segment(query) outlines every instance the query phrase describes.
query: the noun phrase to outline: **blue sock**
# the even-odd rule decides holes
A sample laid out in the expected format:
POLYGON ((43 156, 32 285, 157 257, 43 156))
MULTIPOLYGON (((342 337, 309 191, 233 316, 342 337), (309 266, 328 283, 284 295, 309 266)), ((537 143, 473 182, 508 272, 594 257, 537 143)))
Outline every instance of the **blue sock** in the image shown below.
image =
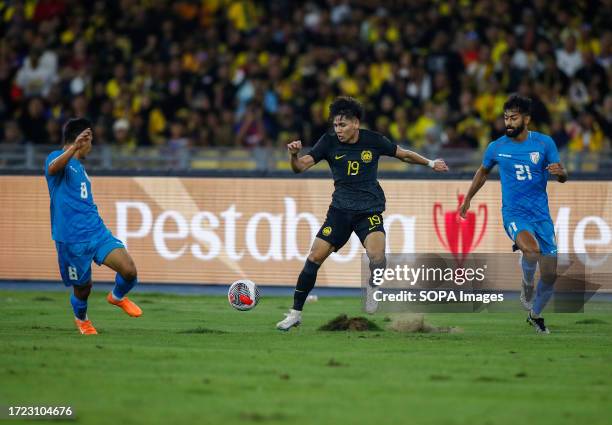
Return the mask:
POLYGON ((70 300, 74 313, 75 317, 81 320, 86 320, 87 316, 87 308, 88 304, 86 300, 82 300, 78 298, 72 293, 70 300))
POLYGON ((523 277, 525 282, 529 284, 533 284, 533 281, 537 266, 537 260, 533 260, 531 261, 527 259, 523 254, 521 262, 523 273, 523 277))
POLYGON ((540 279, 537 286, 536 290, 536 294, 533 305, 533 313, 537 316, 539 316, 543 310, 550 299, 554 292, 554 284, 546 284, 540 279))
POLYGON ((129 282, 125 280, 118 272, 115 279, 116 283, 112 291, 113 296, 118 300, 122 299, 137 283, 137 279, 133 279, 133 280, 129 282))

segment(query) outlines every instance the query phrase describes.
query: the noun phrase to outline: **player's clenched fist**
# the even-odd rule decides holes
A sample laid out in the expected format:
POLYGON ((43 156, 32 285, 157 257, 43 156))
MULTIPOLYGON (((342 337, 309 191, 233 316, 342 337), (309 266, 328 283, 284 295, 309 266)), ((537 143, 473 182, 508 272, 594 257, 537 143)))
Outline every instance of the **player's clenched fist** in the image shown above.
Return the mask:
POLYGON ((550 163, 546 168, 549 172, 550 173, 557 176, 564 175, 565 173, 563 166, 559 163, 550 163))
POLYGON ((296 140, 298 141, 293 141, 288 144, 287 146, 289 153, 293 155, 298 153, 301 149, 302 148, 302 144, 301 140, 296 140))
POLYGON ((91 129, 88 128, 81 132, 77 137, 75 141, 75 145, 76 149, 79 149, 86 145, 88 141, 92 139, 92 133, 91 129))
POLYGON ((443 159, 435 159, 434 162, 433 170, 437 172, 445 172, 449 170, 448 166, 447 165, 443 159))

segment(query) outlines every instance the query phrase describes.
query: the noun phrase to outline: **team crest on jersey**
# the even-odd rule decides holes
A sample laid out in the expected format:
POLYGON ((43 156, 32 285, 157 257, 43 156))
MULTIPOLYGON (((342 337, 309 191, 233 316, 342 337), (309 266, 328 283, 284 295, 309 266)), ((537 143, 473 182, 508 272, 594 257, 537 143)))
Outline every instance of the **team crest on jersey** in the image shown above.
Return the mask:
POLYGON ((538 164, 540 155, 539 152, 531 152, 530 154, 530 158, 533 164, 538 164))
POLYGON ((361 159, 364 163, 368 163, 372 161, 373 155, 372 157, 372 152, 368 150, 364 150, 361 154, 361 159))
POLYGON ((327 226, 322 230, 322 234, 325 236, 329 236, 331 234, 332 230, 333 229, 329 226, 327 226))

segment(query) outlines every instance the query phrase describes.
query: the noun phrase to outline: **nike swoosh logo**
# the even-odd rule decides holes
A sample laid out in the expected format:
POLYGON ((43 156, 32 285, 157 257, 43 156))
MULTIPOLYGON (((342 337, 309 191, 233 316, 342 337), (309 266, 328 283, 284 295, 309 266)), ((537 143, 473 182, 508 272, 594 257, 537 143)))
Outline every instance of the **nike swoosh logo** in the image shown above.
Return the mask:
POLYGON ((346 156, 346 154, 339 156, 338 157, 336 154, 335 159, 338 160, 346 156))
POLYGON ((375 225, 375 226, 369 228, 368 230, 371 230, 377 227, 379 225, 375 225))

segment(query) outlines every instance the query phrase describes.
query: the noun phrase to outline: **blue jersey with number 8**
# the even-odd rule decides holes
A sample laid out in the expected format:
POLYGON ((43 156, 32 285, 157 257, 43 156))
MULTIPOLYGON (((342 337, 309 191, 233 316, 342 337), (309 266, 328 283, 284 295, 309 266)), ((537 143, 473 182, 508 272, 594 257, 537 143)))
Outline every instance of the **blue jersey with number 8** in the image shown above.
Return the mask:
POLYGON ((52 237, 55 241, 67 243, 84 242, 92 240, 96 235, 106 230, 103 220, 100 218, 97 207, 93 200, 90 180, 84 168, 79 160, 71 158, 64 169, 51 176, 48 171, 50 163, 64 152, 63 150, 52 151, 47 158, 45 164, 45 175, 50 197, 50 206, 52 237))
POLYGON ((560 162, 558 151, 554 142, 551 137, 534 131, 530 131, 526 140, 518 143, 505 135, 488 145, 484 156, 483 166, 489 170, 498 164, 502 190, 502 216, 507 217, 521 217, 533 221, 550 220, 550 215, 546 190, 549 171, 545 170, 549 164, 560 162))

